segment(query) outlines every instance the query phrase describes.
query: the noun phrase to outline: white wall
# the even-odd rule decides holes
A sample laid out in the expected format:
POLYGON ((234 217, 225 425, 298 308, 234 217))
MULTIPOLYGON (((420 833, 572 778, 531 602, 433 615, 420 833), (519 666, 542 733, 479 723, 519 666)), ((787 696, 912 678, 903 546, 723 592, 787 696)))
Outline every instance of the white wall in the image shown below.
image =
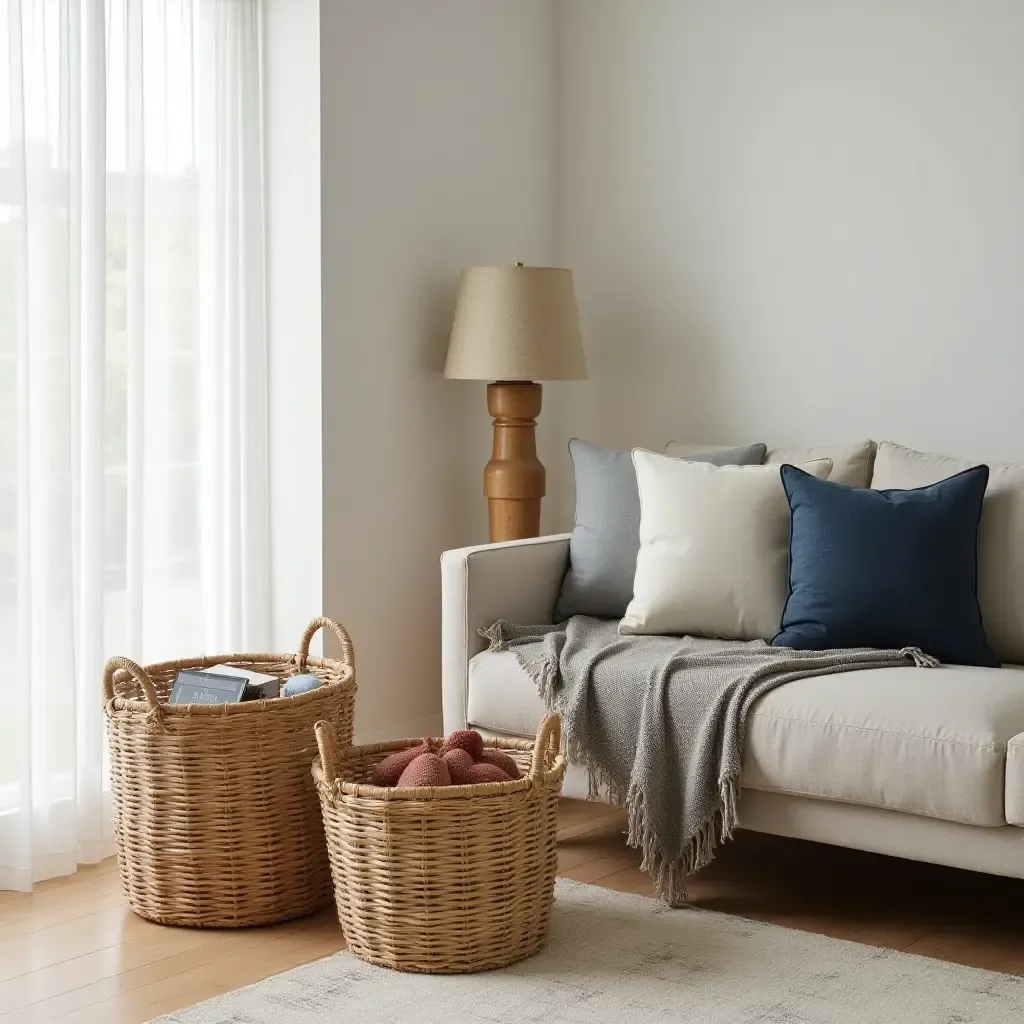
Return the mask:
POLYGON ((831 442, 874 436, 939 451, 999 459, 1024 457, 1024 64, 1024 5, 1014 0, 679 0, 562 0, 561 9, 559 256, 575 271, 593 380, 560 407, 562 430, 617 444, 660 444, 673 437, 732 442, 831 442))
POLYGON ((320 236, 320 131, 319 0, 265 0, 263 29, 266 132, 267 252, 267 298, 269 381, 268 433, 271 489, 272 619, 274 650, 294 651, 305 625, 322 610, 322 580, 320 236))
POLYGON ((324 609, 347 624, 354 636, 358 663, 357 733, 366 739, 440 728, 439 637, 439 555, 444 549, 487 539, 481 476, 491 437, 483 384, 444 380, 442 372, 460 266, 493 262, 549 262, 554 251, 554 12, 551 0, 333 0, 321 4, 323 329, 323 449, 324 609))

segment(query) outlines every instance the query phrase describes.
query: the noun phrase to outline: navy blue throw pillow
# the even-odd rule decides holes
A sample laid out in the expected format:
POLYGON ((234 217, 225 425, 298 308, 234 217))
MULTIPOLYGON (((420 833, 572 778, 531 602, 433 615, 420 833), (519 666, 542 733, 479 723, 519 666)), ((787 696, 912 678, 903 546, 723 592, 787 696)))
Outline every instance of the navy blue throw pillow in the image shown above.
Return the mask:
POLYGON ((818 479, 791 465, 782 465, 781 476, 791 508, 790 585, 779 632, 772 645, 808 650, 862 647, 889 649, 916 646, 944 662, 984 666, 1000 665, 987 644, 977 597, 977 533, 990 468, 981 464, 932 485, 908 490, 875 490, 851 487, 818 479))

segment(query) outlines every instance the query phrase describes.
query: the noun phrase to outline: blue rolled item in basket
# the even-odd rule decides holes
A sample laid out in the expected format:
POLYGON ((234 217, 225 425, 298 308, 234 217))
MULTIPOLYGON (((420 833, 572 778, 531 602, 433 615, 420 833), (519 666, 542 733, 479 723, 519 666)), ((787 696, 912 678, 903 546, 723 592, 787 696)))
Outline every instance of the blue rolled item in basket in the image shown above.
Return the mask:
POLYGON ((280 692, 280 696, 285 697, 291 697, 308 692, 320 686, 320 681, 315 675, 308 673, 296 675, 287 680, 282 687, 280 692))

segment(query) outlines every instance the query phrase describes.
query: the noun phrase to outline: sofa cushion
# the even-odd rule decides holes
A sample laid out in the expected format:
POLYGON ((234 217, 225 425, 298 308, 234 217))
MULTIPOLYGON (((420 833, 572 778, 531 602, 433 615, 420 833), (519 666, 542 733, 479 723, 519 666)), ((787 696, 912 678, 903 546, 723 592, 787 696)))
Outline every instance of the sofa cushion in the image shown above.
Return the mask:
MULTIPOLYGON (((641 505, 640 540, 632 598, 618 628, 624 634, 691 634, 734 639, 770 639, 777 633, 788 590, 789 508, 778 466, 720 467, 682 460, 636 449, 633 454, 641 505)), ((817 476, 827 477, 832 464, 826 459, 802 467, 817 476)))
POLYGON ((1006 779, 1006 804, 1005 809, 1006 819, 1009 824, 1024 827, 1024 734, 1013 737, 1010 741, 1007 750, 1006 779))
POLYGON ((742 780, 744 786, 892 809, 976 825, 997 826, 1005 824, 1006 748, 1011 738, 1024 731, 1024 669, 945 666, 924 671, 913 667, 867 670, 798 680, 778 688, 757 701, 748 718, 742 780))
MULTIPOLYGON (((620 618, 631 599, 639 545, 640 501, 631 453, 606 449, 576 438, 569 441, 575 481, 575 521, 570 540, 570 561, 554 611, 557 621, 579 614, 608 618, 620 618)), ((689 454, 686 459, 718 465, 760 465, 767 446, 759 443, 750 446, 689 454)))
POLYGON ((986 643, 977 596, 977 549, 978 527, 988 474, 987 466, 975 467, 925 488, 886 491, 850 487, 819 480, 788 464, 780 470, 791 510, 789 593, 775 645, 805 650, 863 647, 886 649, 916 646, 945 662, 996 667, 1000 665, 986 643))
MULTIPOLYGON (((828 445, 803 449, 793 448, 768 448, 764 464, 796 464, 828 458, 834 466, 828 478, 835 482, 857 487, 867 487, 870 481, 875 450, 875 444, 871 439, 846 445, 828 445)), ((720 446, 680 441, 672 441, 666 446, 665 455, 686 458, 697 452, 717 451, 720 446)))
POLYGON ((870 482, 875 451, 875 444, 871 439, 848 445, 835 445, 819 446, 805 449, 791 448, 776 448, 768 450, 764 464, 798 464, 819 459, 828 458, 832 463, 833 467, 828 480, 854 487, 866 488, 870 482))
POLYGON ((467 721, 470 726, 530 739, 534 738, 546 710, 534 683, 521 667, 512 651, 484 651, 469 661, 467 721))
MULTIPOLYGON (((988 643, 998 658, 1005 662, 1024 664, 1024 464, 989 463, 990 473, 979 530, 978 596, 988 643)), ((919 452, 890 442, 882 442, 878 447, 871 484, 874 489, 913 488, 929 485, 979 463, 919 452)))
MULTIPOLYGON (((789 683, 760 698, 748 715, 742 784, 747 787, 891 809, 976 825, 999 826, 1007 821, 1024 826, 1024 670, 949 666, 926 670, 907 666, 815 677, 789 683)), ((511 652, 482 652, 470 661, 468 722, 478 728, 533 739, 545 709, 534 684, 511 652)))

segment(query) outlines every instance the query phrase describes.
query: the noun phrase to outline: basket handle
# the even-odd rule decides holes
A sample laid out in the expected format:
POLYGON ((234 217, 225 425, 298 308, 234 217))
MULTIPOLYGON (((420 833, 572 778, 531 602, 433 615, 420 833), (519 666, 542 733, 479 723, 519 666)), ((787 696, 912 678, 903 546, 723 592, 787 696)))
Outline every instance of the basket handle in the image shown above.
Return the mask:
POLYGON ((337 752, 337 744, 335 732, 332 723, 322 720, 316 723, 314 727, 316 740, 325 777, 327 783, 333 783, 337 776, 336 758, 337 752))
POLYGON ((556 713, 548 713, 540 724, 536 737, 530 773, 530 778, 538 778, 545 771, 545 756, 549 749, 553 758, 559 753, 561 739, 561 717, 556 713))
POLYGON ((130 659, 123 657, 116 656, 110 658, 105 664, 103 676, 103 691, 105 700, 110 700, 114 698, 113 680, 117 671, 126 670, 140 687, 147 701, 153 710, 161 710, 155 687, 146 670, 130 659))
POLYGON ((318 630, 325 627, 330 629, 340 641, 342 649, 342 659, 350 668, 355 668, 354 646, 347 630, 337 621, 328 617, 321 616, 313 619, 306 628, 300 641, 297 657, 298 668, 300 672, 304 670, 311 640, 318 630))

